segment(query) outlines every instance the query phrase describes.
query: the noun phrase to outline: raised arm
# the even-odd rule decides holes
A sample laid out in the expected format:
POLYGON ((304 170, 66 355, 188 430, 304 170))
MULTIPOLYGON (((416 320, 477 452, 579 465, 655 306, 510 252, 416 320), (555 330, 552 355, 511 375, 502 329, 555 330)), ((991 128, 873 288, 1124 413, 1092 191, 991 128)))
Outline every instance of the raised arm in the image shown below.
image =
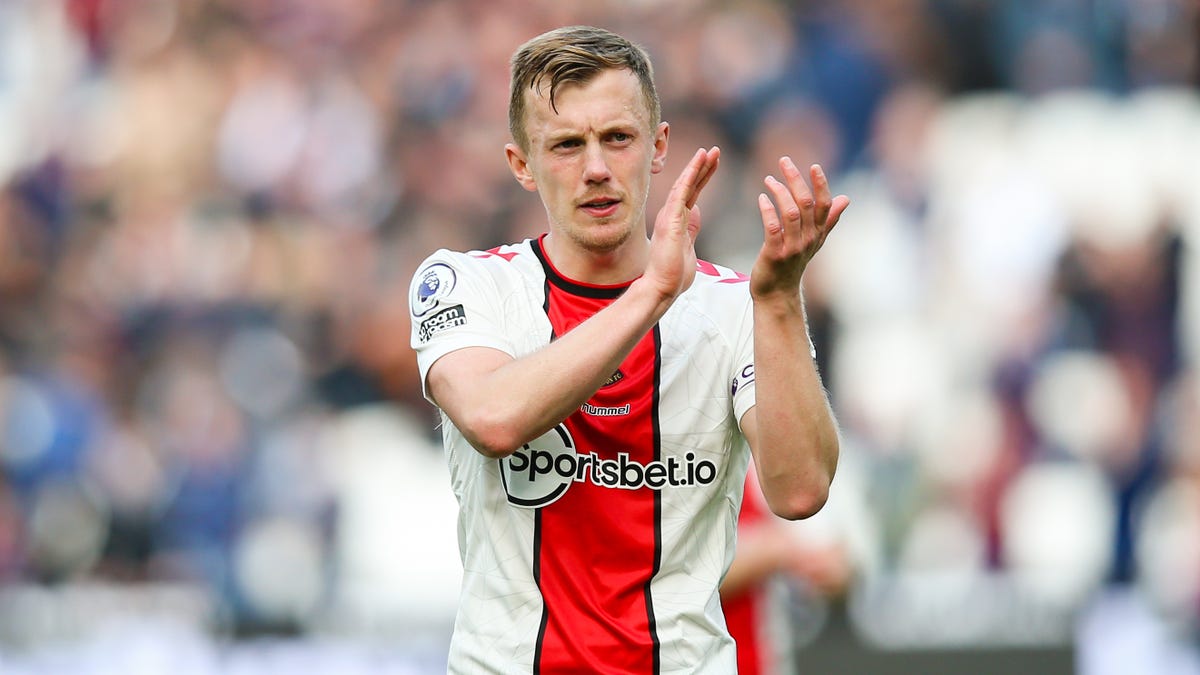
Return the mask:
POLYGON ((696 200, 718 165, 719 149, 698 150, 675 183, 656 219, 645 272, 615 302, 538 351, 518 359, 494 349, 478 347, 454 351, 437 360, 428 370, 426 382, 429 394, 479 452, 492 457, 503 457, 554 427, 581 406, 602 385, 681 293, 691 285, 696 269, 694 242, 701 226, 696 200))
POLYGON ((795 519, 810 517, 825 504, 838 460, 839 448, 837 427, 810 349, 800 284, 803 273, 850 202, 846 196, 831 197, 827 180, 819 165, 810 167, 812 191, 791 158, 780 159, 783 182, 770 175, 764 180, 770 196, 760 194, 758 201, 764 229, 764 242, 751 273, 751 295, 753 300, 756 404, 742 417, 742 427, 755 457, 759 481, 770 509, 781 517, 795 519))

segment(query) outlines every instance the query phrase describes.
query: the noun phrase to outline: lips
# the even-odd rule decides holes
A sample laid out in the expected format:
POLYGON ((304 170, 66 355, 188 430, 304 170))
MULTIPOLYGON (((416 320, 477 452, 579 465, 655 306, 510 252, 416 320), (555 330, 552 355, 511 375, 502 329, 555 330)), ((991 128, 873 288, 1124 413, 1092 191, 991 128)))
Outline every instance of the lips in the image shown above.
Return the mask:
POLYGON ((615 213, 620 204, 620 200, 613 198, 602 197, 589 200, 581 204, 580 208, 586 212, 596 217, 605 217, 615 213))

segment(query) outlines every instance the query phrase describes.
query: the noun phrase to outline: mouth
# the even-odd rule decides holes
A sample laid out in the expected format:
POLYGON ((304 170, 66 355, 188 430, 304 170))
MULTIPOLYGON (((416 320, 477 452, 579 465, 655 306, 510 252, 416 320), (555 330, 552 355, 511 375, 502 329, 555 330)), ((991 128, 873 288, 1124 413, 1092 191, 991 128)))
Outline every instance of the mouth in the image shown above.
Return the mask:
POLYGON ((614 214, 621 203, 619 199, 604 197, 598 197, 584 202, 580 204, 579 208, 594 217, 606 217, 614 214))

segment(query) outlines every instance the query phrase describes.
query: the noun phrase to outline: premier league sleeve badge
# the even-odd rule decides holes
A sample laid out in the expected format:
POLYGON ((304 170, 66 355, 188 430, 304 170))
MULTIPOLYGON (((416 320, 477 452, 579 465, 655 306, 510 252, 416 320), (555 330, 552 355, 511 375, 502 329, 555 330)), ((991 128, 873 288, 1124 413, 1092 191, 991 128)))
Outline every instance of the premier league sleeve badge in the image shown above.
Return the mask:
POLYGON ((456 273, 451 267, 443 263, 434 263, 425 267, 414 276, 413 282, 410 293, 410 307, 414 317, 422 316, 438 305, 439 301, 450 294, 456 284, 456 273))

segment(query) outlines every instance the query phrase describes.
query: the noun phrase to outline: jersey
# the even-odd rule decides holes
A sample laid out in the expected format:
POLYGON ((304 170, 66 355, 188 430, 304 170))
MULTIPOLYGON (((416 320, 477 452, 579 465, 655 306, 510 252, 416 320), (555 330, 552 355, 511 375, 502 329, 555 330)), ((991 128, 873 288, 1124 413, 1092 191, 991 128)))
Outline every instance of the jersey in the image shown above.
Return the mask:
MULTIPOLYGON (((717 589, 731 562, 749 452, 738 421, 754 404, 753 330, 747 276, 701 260, 694 281, 590 399, 554 429, 500 460, 479 454, 443 413, 442 434, 452 488, 459 502, 458 539, 464 569, 462 595, 448 655, 451 673, 733 673, 736 668, 735 645, 726 628, 717 589)), ((560 274, 545 255, 540 238, 484 251, 437 251, 421 264, 411 285, 412 337, 423 384, 431 365, 444 355, 465 347, 489 347, 519 358, 539 350, 612 302, 628 287, 578 283, 560 274)))
MULTIPOLYGON (((766 624, 769 619, 769 592, 766 584, 759 582, 731 596, 725 596, 722 601, 727 626, 737 645, 737 675, 761 675, 780 672, 772 662, 773 654, 770 648, 770 629, 766 624)), ((738 526, 743 529, 757 527, 772 517, 762 497, 754 471, 749 470, 746 477, 744 496, 738 519, 738 526)))

